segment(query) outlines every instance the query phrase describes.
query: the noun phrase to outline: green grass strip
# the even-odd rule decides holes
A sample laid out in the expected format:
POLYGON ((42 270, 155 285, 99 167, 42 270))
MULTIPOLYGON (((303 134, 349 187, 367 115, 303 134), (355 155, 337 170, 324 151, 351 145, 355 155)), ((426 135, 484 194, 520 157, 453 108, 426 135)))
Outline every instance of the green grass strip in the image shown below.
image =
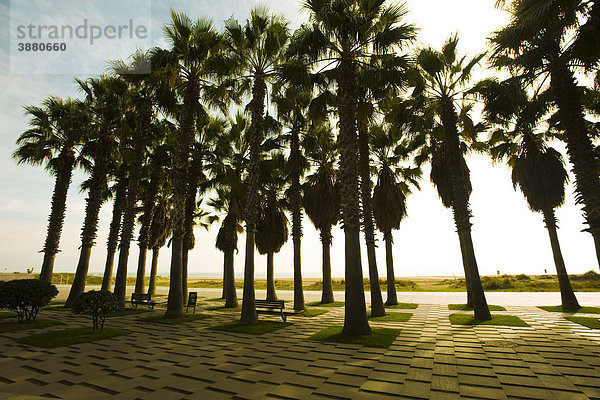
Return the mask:
POLYGON ((217 306, 207 307, 207 310, 219 311, 236 312, 241 312, 242 307, 240 306, 233 308, 228 308, 224 306, 217 306))
POLYGON ((135 308, 124 308, 124 309, 116 311, 107 315, 107 317, 116 317, 123 316, 132 315, 149 312, 150 311, 149 309, 135 308))
POLYGON ((210 299, 206 299, 206 301, 214 301, 225 302, 225 299, 223 298, 208 298, 210 299))
POLYGON ((600 322, 598 318, 592 317, 580 317, 574 316, 572 317, 565 317, 566 319, 576 323, 587 327, 593 329, 600 329, 600 322))
POLYGON ((273 321, 261 321, 256 325, 244 325, 240 324, 238 320, 234 320, 229 322, 214 326, 210 327, 209 329, 220 331, 232 332, 237 333, 243 333, 256 335, 260 335, 276 331, 280 329, 284 328, 289 325, 288 323, 273 321))
POLYGON ((0 314, 0 319, 13 318, 17 318, 17 314, 13 312, 7 311, 1 311, 0 314))
POLYGON ((92 327, 80 327, 61 330, 55 330, 16 339, 17 342, 34 346, 46 348, 52 348, 82 343, 86 343, 128 334, 130 332, 124 329, 106 327, 100 332, 94 332, 92 327))
POLYGON ((138 321, 152 323, 156 323, 170 325, 174 325, 181 324, 198 320, 202 320, 210 317, 210 315, 202 314, 187 314, 181 318, 164 318, 164 315, 156 315, 140 318, 136 320, 138 321))
POLYGON ((413 314, 412 313, 390 312, 385 315, 386 316, 375 317, 371 317, 369 311, 368 316, 368 318, 373 321, 377 321, 400 322, 406 322, 410 320, 413 314))
POLYGON ((562 306, 538 306, 540 309, 551 312, 577 313, 600 314, 600 307, 583 306, 578 309, 573 309, 565 308, 562 306))
POLYGON ((328 312, 328 310, 312 309, 307 309, 302 312, 303 313, 298 314, 298 316, 305 317, 313 317, 318 316, 324 314, 328 312))
POLYGON ((38 329, 53 326, 60 325, 63 323, 55 320, 45 319, 37 319, 31 322, 26 322, 19 324, 16 319, 13 321, 0 323, 0 333, 3 333, 19 331, 33 329, 38 329))
POLYGON ((492 319, 486 321, 476 320, 472 315, 468 314, 464 314, 451 314, 449 317, 451 324, 458 325, 493 325, 506 326, 527 327, 531 326, 525 322, 520 318, 516 316, 510 315, 492 315, 492 319))
POLYGON ((340 307, 344 306, 345 302, 335 301, 331 303, 321 303, 320 301, 316 301, 316 302, 307 303, 307 306, 329 307, 340 307))
POLYGON ((418 306, 418 304, 414 303, 397 303, 399 304, 391 305, 386 305, 385 308, 398 309, 416 309, 418 306))
POLYGON ((71 308, 69 307, 65 307, 64 304, 62 305, 56 305, 42 308, 44 309, 42 310, 57 311, 66 311, 70 312, 71 310, 71 308))
POLYGON ((359 344, 367 347, 388 348, 400 333, 400 329, 380 328, 372 328, 372 335, 348 335, 342 333, 343 326, 333 326, 324 329, 314 334, 309 338, 310 340, 328 342, 350 344, 359 344))
MULTIPOLYGON (((448 307, 449 310, 453 310, 472 311, 473 307, 468 306, 465 304, 449 304, 448 307)), ((490 311, 507 311, 505 310, 507 309, 502 306, 496 305, 488 305, 489 312, 490 311)))

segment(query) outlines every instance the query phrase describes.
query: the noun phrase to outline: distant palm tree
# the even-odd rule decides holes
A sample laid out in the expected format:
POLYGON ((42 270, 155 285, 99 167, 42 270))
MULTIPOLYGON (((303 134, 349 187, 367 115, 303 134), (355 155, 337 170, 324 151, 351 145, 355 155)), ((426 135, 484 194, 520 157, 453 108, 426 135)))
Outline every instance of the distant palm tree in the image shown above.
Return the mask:
POLYGON ((372 201, 373 209, 373 217, 378 228, 383 234, 385 244, 387 279, 387 296, 386 305, 393 305, 398 304, 396 290, 392 248, 393 240, 392 231, 400 228, 401 221, 406 217, 406 195, 410 193, 410 185, 419 188, 418 181, 421 175, 421 169, 417 167, 402 167, 398 164, 411 152, 415 150, 414 145, 408 141, 401 141, 401 131, 397 129, 384 130, 382 125, 372 127, 370 134, 374 157, 377 161, 378 175, 377 183, 373 191, 372 201))
POLYGON ((95 243, 97 233, 99 213, 102 204, 106 198, 108 165, 115 147, 115 132, 126 127, 124 112, 127 108, 127 84, 119 78, 103 76, 99 78, 91 78, 85 81, 75 79, 86 96, 85 104, 91 114, 92 122, 90 136, 87 140, 86 144, 91 150, 93 160, 84 220, 81 236, 81 245, 80 254, 73 282, 65 306, 70 307, 78 296, 84 291, 92 247, 95 243))
MULTIPOLYGON (((455 35, 448 38, 440 51, 429 48, 421 49, 416 56, 421 78, 417 83, 413 94, 435 111, 430 117, 438 118, 443 128, 443 139, 436 150, 443 165, 440 170, 448 178, 437 182, 446 184, 452 197, 445 200, 444 204, 452 207, 462 252, 466 279, 469 287, 476 319, 483 320, 491 319, 480 278, 471 235, 471 213, 469 208, 470 182, 465 170, 466 165, 462 154, 458 126, 458 120, 455 103, 464 91, 472 70, 485 55, 480 54, 469 60, 464 57, 458 57, 456 49, 459 38, 455 35)), ((434 164, 432 160, 432 180, 434 176, 434 164)))
POLYGON ((321 304, 334 303, 334 298, 332 286, 330 249, 333 238, 331 232, 333 226, 337 224, 340 218, 340 207, 339 188, 337 184, 337 174, 334 167, 337 161, 337 155, 335 143, 331 128, 328 123, 313 122, 305 139, 305 150, 310 161, 316 168, 312 174, 308 176, 302 187, 303 191, 303 207, 310 220, 319 232, 322 245, 322 291, 321 304))
POLYGON ((358 72, 360 66, 378 58, 385 59, 394 57, 397 50, 415 35, 414 26, 400 23, 406 12, 403 4, 386 6, 384 1, 332 0, 305 1, 304 6, 310 14, 310 22, 301 26, 296 32, 290 46, 289 54, 303 60, 311 66, 328 69, 329 76, 335 81, 337 88, 336 98, 340 132, 338 138, 340 157, 341 204, 345 241, 346 283, 344 333, 355 335, 371 334, 371 329, 367 320, 360 252, 360 210, 358 180, 358 167, 357 116, 359 99, 358 72))
POLYGON ((586 230, 593 236, 597 258, 600 266, 600 180, 591 136, 585 117, 582 101, 583 92, 577 85, 576 74, 583 64, 597 66, 600 45, 593 38, 599 37, 598 26, 600 6, 595 2, 582 1, 514 0, 510 6, 511 23, 492 34, 491 40, 493 48, 492 61, 497 68, 505 68, 518 75, 523 82, 530 85, 549 80, 549 88, 557 110, 557 115, 563 135, 575 179, 575 189, 578 201, 583 205, 583 212, 586 222, 589 226, 586 230))
POLYGON ((170 217, 172 213, 170 203, 165 195, 161 193, 157 201, 149 232, 148 244, 152 251, 151 269, 148 293, 152 295, 155 294, 158 261, 160 249, 164 246, 171 235, 171 221, 170 217))
POLYGON ((29 123, 31 128, 21 134, 17 141, 18 148, 14 151, 12 156, 19 164, 42 165, 55 177, 55 182, 46 238, 43 249, 44 256, 39 279, 51 282, 55 257, 59 249, 59 244, 65 215, 67 194, 77 159, 76 149, 81 143, 89 123, 89 117, 86 113, 84 107, 80 102, 70 99, 64 99, 56 97, 50 97, 43 101, 42 107, 26 106, 25 111, 31 118, 29 123))
POLYGON ((261 154, 261 144, 265 131, 264 113, 267 81, 274 77, 275 69, 284 59, 284 52, 289 36, 287 23, 282 16, 269 14, 267 8, 257 7, 251 10, 251 16, 244 26, 240 25, 237 20, 231 18, 225 22, 225 34, 226 50, 222 58, 214 65, 222 77, 236 80, 241 88, 251 89, 252 98, 249 105, 251 116, 251 128, 249 142, 250 153, 248 166, 246 208, 245 212, 246 234, 244 284, 242 307, 240 323, 252 325, 257 323, 255 307, 254 270, 255 231, 258 211, 259 165, 261 154))
POLYGON ((172 185, 173 205, 171 221, 172 225, 172 251, 169 296, 165 318, 178 318, 183 316, 183 262, 182 258, 185 230, 185 208, 188 180, 190 149, 194 139, 196 119, 201 90, 205 90, 209 85, 207 79, 211 76, 207 62, 221 50, 221 38, 212 25, 210 20, 204 19, 193 21, 183 13, 177 13, 171 10, 171 22, 162 28, 171 46, 170 50, 154 49, 153 66, 159 69, 165 80, 178 88, 183 98, 183 104, 179 115, 179 131, 173 154, 172 185))

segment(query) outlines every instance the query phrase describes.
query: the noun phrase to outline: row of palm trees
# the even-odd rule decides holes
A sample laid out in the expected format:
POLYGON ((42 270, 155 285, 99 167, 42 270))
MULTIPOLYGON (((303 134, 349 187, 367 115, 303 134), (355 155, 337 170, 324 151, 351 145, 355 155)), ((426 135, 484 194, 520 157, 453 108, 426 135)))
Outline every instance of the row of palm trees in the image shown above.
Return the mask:
POLYGON ((596 4, 583 1, 516 0, 504 6, 513 14, 510 24, 492 35, 491 65, 506 72, 506 80, 486 79, 471 86, 470 75, 486 56, 482 53, 470 59, 457 53, 458 36, 451 36, 439 51, 431 48, 411 49, 418 28, 404 22, 406 6, 379 0, 309 0, 304 3, 310 19, 292 34, 285 19, 257 6, 243 25, 232 17, 219 33, 208 19, 195 20, 174 11, 164 31, 171 48, 137 52, 127 61, 111 62, 111 74, 76 82, 85 96, 81 100, 50 97, 40 107, 26 106, 32 128, 21 134, 14 156, 20 162, 45 165, 56 179, 40 278, 50 281, 66 208, 66 197, 74 168, 81 167, 88 173, 86 207, 79 260, 67 307, 83 292, 102 204, 112 197, 113 209, 102 289, 109 290, 118 243, 118 256, 114 293, 124 307, 129 250, 138 218, 138 259, 135 291, 143 293, 147 250, 152 250, 149 294, 155 290, 158 253, 170 237, 171 255, 169 298, 165 318, 181 318, 187 293, 188 252, 194 247, 194 227, 221 221, 215 246, 224 253, 223 294, 227 307, 237 307, 233 260, 240 231, 245 230, 245 258, 241 324, 256 324, 254 277, 255 248, 267 257, 267 299, 275 299, 273 257, 292 234, 295 310, 303 310, 301 247, 303 210, 319 232, 323 246, 323 303, 333 302, 329 253, 332 227, 342 221, 345 244, 345 334, 369 334, 360 251, 360 232, 364 231, 370 282, 372 316, 386 315, 375 256, 376 228, 382 233, 386 249, 387 304, 397 304, 392 253, 393 233, 406 215, 406 197, 419 187, 423 164, 431 163, 431 177, 444 206, 452 209, 459 239, 467 287, 467 303, 473 306, 476 319, 491 319, 480 279, 471 232, 470 178, 465 156, 469 151, 484 151, 511 167, 513 183, 522 191, 531 209, 542 213, 548 229, 564 306, 578 309, 561 254, 554 210, 563 203, 568 176, 561 155, 547 143, 553 138, 565 141, 575 177, 575 190, 600 256, 600 180, 593 142, 596 127, 584 117, 598 112, 598 87, 577 87, 575 73, 594 71, 598 60, 595 19, 596 4), (477 101, 484 105, 484 121, 476 124, 470 115, 477 101), (566 40, 575 31, 575 40, 566 40))

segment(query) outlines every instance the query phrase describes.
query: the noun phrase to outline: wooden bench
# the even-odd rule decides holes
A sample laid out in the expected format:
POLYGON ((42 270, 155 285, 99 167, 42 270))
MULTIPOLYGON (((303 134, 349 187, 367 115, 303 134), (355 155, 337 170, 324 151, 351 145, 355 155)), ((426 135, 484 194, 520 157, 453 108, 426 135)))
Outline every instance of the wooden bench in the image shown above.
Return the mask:
POLYGON ((257 315, 264 314, 276 315, 280 316, 285 323, 288 315, 294 315, 298 314, 303 311, 287 310, 285 308, 285 304, 283 300, 267 301, 269 300, 255 300, 256 311, 257 315))
POLYGON ((149 309, 153 310, 154 306, 159 303, 151 300, 151 295, 147 293, 132 293, 131 299, 131 303, 134 308, 137 308, 137 305, 144 305, 148 306, 149 309))

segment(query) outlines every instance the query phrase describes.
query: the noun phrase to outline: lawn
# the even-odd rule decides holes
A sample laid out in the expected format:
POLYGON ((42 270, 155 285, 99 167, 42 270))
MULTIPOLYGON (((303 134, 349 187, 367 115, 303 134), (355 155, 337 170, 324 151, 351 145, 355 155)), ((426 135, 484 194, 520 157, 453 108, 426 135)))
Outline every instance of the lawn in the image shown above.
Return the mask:
POLYGON ((386 305, 385 308, 396 309, 416 309, 418 306, 418 304, 414 303, 397 303, 399 304, 391 305, 386 305))
POLYGON ((406 322, 410 320, 413 314, 412 313, 390 312, 385 315, 386 316, 376 317, 371 317, 369 311, 368 316, 368 317, 371 321, 375 321, 398 322, 406 322))
POLYGON ((583 306, 576 310, 572 309, 565 308, 561 306, 538 306, 538 308, 551 312, 577 313, 600 314, 600 307, 583 306))
POLYGON ((107 315, 107 317, 116 317, 123 316, 132 315, 149 312, 150 311, 149 309, 133 308, 124 308, 124 309, 116 311, 107 315))
POLYGON ((343 326, 333 326, 324 329, 314 334, 310 338, 310 340, 317 341, 338 343, 351 344, 359 344, 367 347, 388 348, 400 333, 400 329, 378 328, 372 328, 372 335, 347 335, 342 333, 343 326))
POLYGON ((592 317, 581 317, 573 316, 571 317, 565 317, 566 319, 592 329, 600 329, 600 322, 598 318, 592 317))
POLYGON ((202 314, 187 314, 181 318, 164 318, 163 314, 158 315, 154 315, 137 319, 137 321, 145 322, 150 323, 155 323, 171 325, 176 325, 203 319, 210 318, 210 315, 202 314))
MULTIPOLYGON (((468 306, 465 304, 449 304, 448 307, 449 310, 453 310, 472 311, 473 307, 468 306)), ((506 311, 506 310, 503 306, 495 305, 488 305, 489 310, 492 311, 506 311)))
POLYGON ((209 329, 220 331, 251 334, 256 335, 260 335, 276 331, 280 329, 284 328, 289 325, 289 323, 274 321, 259 321, 257 325, 244 325, 240 324, 238 320, 234 320, 229 322, 214 326, 210 327, 209 329))
POLYGON ((128 334, 130 332, 124 329, 106 327, 100 332, 94 332, 92 327, 80 327, 61 330, 55 330, 16 339, 17 342, 34 346, 46 348, 52 348, 82 343, 86 343, 128 334))
POLYGON ((14 321, 3 321, 0 325, 0 333, 14 332, 17 331, 43 328, 62 324, 60 321, 48 319, 37 319, 32 322, 28 322, 19 324, 16 317, 14 321))
POLYGON ((221 311, 236 312, 241 312, 242 307, 240 306, 233 308, 227 308, 224 306, 217 306, 207 307, 207 310, 221 311))
POLYGON ((345 302, 335 301, 331 303, 321 303, 320 301, 316 301, 316 302, 307 303, 308 306, 328 307, 340 307, 344 306, 345 302))
POLYGON ((13 318, 17 318, 17 314, 13 312, 7 311, 0 311, 0 319, 13 318))
POLYGON ((449 317, 451 324, 458 325, 497 325, 504 326, 527 327, 531 326, 525 322, 520 318, 516 316, 510 315, 493 315, 491 320, 484 321, 476 320, 472 315, 468 314, 451 314, 449 317))
POLYGON ((307 317, 313 317, 317 316, 322 315, 328 312, 328 310, 311 309, 307 309, 302 312, 303 313, 298 314, 298 316, 307 317))

